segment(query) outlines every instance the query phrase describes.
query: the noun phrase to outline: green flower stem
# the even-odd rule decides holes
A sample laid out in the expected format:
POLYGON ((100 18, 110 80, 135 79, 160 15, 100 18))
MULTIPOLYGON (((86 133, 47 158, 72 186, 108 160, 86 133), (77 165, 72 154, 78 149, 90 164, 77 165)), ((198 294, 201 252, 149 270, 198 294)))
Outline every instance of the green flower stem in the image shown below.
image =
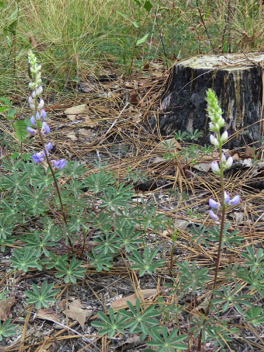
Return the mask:
MULTIPOLYGON (((220 163, 219 162, 220 168, 220 179, 221 183, 222 203, 222 211, 220 229, 220 233, 218 245, 218 249, 216 262, 216 266, 214 276, 213 288, 212 291, 214 291, 215 290, 217 281, 219 268, 220 264, 221 252, 222 240, 225 221, 225 216, 226 206, 225 202, 224 185, 224 171, 222 159, 222 143, 220 142, 219 145, 220 163)), ((208 316, 212 301, 214 297, 213 293, 211 293, 210 299, 207 308, 205 312, 205 318, 208 316)), ((197 351, 201 351, 202 333, 202 329, 199 336, 197 351)), ((218 141, 220 141, 220 135, 220 131, 218 131, 217 136, 218 141)))
MULTIPOLYGON (((63 205, 62 201, 58 184, 54 171, 51 164, 46 150, 44 138, 43 137, 40 130, 40 121, 36 119, 38 134, 41 140, 41 141, 46 159, 51 172, 53 177, 56 190, 59 200, 61 211, 63 221, 66 226, 67 224, 67 219, 65 211, 63 205)), ((69 237, 69 242, 72 249, 73 251, 73 245, 69 237)), ((37 106, 37 98, 35 98, 35 106, 37 106)), ((37 110, 36 108, 35 114, 35 118, 36 118, 37 110)))

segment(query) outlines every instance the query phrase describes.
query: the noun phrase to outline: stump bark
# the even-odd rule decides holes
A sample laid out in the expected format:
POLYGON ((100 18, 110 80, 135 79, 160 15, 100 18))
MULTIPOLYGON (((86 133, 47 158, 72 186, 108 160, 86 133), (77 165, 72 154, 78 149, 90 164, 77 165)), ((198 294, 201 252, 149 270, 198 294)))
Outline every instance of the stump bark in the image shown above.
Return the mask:
POLYGON ((227 128, 229 135, 236 134, 228 144, 228 147, 236 147, 245 145, 245 141, 249 144, 259 140, 259 123, 255 123, 260 120, 262 105, 262 88, 263 90, 261 64, 264 59, 264 53, 252 53, 250 54, 230 54, 219 56, 215 55, 195 57, 181 62, 174 66, 171 72, 170 78, 167 83, 167 89, 162 100, 162 112, 160 116, 160 129, 163 134, 171 134, 178 130, 191 132, 197 129, 203 133, 203 137, 198 141, 202 144, 209 144, 209 139, 208 120, 206 111, 207 105, 205 98, 207 89, 212 88, 215 92, 219 100, 219 103, 223 111, 223 116, 226 122, 225 130, 227 128), (243 133, 238 132, 244 129, 243 133))

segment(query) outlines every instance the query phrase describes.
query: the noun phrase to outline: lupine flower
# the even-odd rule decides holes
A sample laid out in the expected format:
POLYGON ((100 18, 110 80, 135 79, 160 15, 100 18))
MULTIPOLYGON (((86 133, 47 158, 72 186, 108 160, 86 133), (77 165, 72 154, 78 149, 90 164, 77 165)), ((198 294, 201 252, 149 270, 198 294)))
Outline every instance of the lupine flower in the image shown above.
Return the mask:
POLYGON ((51 160, 51 161, 55 168, 62 169, 65 165, 65 159, 63 159, 59 160, 55 161, 57 160, 51 160))
POLYGON ((33 125, 36 125, 36 122, 34 116, 32 115, 30 119, 30 123, 33 125))
POLYGON ((218 220, 219 218, 210 208, 209 212, 209 216, 214 220, 218 220))
POLYGON ((230 198, 229 194, 225 191, 224 192, 224 200, 225 204, 228 204, 230 202, 230 198))
POLYGON ((41 111, 41 119, 43 120, 46 116, 47 114, 45 110, 43 108, 41 111))
POLYGON ((231 199, 229 204, 234 205, 232 206, 239 204, 240 202, 240 197, 241 196, 237 195, 235 196, 231 199))
POLYGON ((44 151, 42 151, 37 153, 33 155, 32 154, 32 159, 37 163, 43 162, 44 160, 44 155, 45 157, 44 151))
POLYGON ((49 134, 50 130, 50 128, 44 120, 42 123, 41 133, 46 135, 49 134))
POLYGON ((46 149, 49 150, 50 150, 54 147, 53 146, 51 142, 48 142, 47 146, 46 144, 46 149))
POLYGON ((27 132, 29 132, 31 134, 35 134, 36 132, 37 131, 31 128, 32 127, 27 126, 26 128, 27 132))
POLYGON ((215 201, 211 198, 209 200, 209 205, 211 208, 215 208, 216 210, 220 205, 220 203, 215 201))

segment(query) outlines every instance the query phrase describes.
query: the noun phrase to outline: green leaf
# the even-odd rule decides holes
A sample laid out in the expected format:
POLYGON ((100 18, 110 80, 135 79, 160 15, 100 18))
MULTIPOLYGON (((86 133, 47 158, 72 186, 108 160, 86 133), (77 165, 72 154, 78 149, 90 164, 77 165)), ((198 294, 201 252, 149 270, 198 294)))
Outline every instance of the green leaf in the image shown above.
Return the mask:
POLYGON ((22 142, 24 138, 28 137, 27 136, 26 125, 24 121, 25 120, 17 120, 16 122, 15 120, 14 126, 15 130, 15 134, 20 143, 21 142, 22 142))
POLYGON ((148 33, 136 42, 136 46, 138 46, 144 43, 147 39, 150 33, 148 33))
POLYGON ((11 107, 8 111, 7 118, 9 119, 13 119, 14 115, 16 114, 16 110, 15 109, 11 109, 11 107))
POLYGON ((0 112, 4 111, 10 108, 5 106, 4 107, 0 107, 0 112))
POLYGON ((149 13, 150 11, 153 6, 149 0, 146 0, 144 6, 145 10, 146 9, 149 13))

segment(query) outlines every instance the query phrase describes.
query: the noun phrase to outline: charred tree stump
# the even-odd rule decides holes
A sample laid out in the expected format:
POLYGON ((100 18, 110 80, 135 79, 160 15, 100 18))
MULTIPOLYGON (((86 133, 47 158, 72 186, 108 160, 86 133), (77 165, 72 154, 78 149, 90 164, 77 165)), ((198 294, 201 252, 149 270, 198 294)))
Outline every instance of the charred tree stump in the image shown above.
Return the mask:
POLYGON ((255 123, 261 119, 262 99, 262 88, 263 90, 261 64, 264 59, 264 53, 252 53, 250 54, 230 54, 219 56, 215 55, 195 57, 181 62, 174 66, 167 84, 167 89, 162 100, 162 111, 160 117, 160 129, 163 134, 170 134, 176 131, 186 131, 190 132, 196 130, 203 132, 203 137, 198 141, 202 144, 208 144, 209 140, 208 120, 206 110, 207 105, 205 99, 207 89, 212 88, 215 92, 219 100, 219 103, 223 111, 223 116, 226 122, 225 130, 227 129, 230 135, 236 133, 235 137, 228 143, 229 147, 245 146, 245 141, 249 144, 259 140, 259 123, 255 123), (244 130, 242 138, 242 133, 238 133, 240 130, 244 130))

